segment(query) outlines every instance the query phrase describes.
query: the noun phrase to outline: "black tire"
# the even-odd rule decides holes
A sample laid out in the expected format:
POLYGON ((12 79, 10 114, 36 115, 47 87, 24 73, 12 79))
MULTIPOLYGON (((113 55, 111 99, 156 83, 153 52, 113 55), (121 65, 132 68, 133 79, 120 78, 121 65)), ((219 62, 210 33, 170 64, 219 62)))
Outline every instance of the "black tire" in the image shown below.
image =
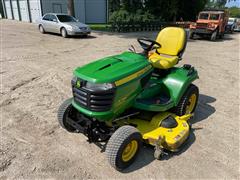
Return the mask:
POLYGON ((61 28, 61 33, 62 37, 67 38, 68 36, 68 34, 65 28, 61 28))
POLYGON ((42 25, 39 25, 39 30, 43 35, 45 32, 45 31, 42 25))
POLYGON ((210 39, 212 41, 216 41, 218 33, 218 30, 216 30, 211 34, 210 39))
POLYGON ((190 31, 189 39, 190 37, 190 39, 194 39, 194 37, 195 33, 190 31))
POLYGON ((122 170, 126 168, 131 165, 134 161, 137 155, 142 144, 142 137, 140 133, 135 127, 127 125, 125 125, 116 130, 109 140, 106 147, 106 155, 109 162, 111 166, 118 170, 122 170), (136 145, 137 143, 137 148, 135 152, 132 157, 128 160, 124 159, 126 160, 124 161, 122 156, 128 145, 132 143, 133 141, 136 145))
POLYGON ((60 124, 60 126, 69 132, 74 132, 76 129, 66 122, 67 117, 74 109, 72 108, 74 108, 71 103, 72 102, 72 98, 65 100, 60 106, 58 110, 57 116, 59 124, 60 124))
POLYGON ((195 109, 198 101, 199 94, 199 90, 198 87, 192 84, 190 84, 190 85, 182 97, 180 101, 176 107, 174 109, 174 113, 179 116, 185 115, 187 112, 186 111, 188 104, 189 106, 189 101, 190 97, 194 94, 196 95, 196 101, 192 110, 190 110, 192 111, 187 113, 192 113, 196 110, 195 109))

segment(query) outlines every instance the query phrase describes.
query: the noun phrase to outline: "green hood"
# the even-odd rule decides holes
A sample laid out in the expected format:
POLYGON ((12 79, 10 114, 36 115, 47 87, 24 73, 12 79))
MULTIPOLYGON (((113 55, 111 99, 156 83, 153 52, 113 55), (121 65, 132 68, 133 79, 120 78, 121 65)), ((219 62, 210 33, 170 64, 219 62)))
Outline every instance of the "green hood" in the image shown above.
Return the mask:
POLYGON ((144 68, 150 64, 147 59, 147 58, 142 55, 130 52, 124 52, 122 54, 104 58, 91 63, 86 65, 82 67, 78 67, 74 72, 74 75, 80 78, 81 79, 89 81, 95 83, 111 83, 123 78, 136 72, 144 68))

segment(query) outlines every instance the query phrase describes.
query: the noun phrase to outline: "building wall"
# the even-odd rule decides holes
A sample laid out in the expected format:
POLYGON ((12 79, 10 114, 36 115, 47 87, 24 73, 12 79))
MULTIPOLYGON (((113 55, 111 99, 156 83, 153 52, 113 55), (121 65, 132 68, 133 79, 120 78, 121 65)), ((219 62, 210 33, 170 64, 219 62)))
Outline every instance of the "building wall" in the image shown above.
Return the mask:
MULTIPOLYGON (((36 22, 37 19, 46 13, 67 13, 67 0, 1 0, 4 4, 5 10, 5 14, 8 19, 12 19, 30 22, 36 22)), ((75 16, 79 20, 84 23, 106 23, 107 21, 107 0, 74 0, 75 16)))
POLYGON ((42 10, 43 14, 48 13, 67 13, 67 0, 42 0, 42 10))
POLYGON ((2 19, 4 16, 5 18, 4 13, 3 7, 2 0, 0 0, 0 12, 2 19))
POLYGON ((86 15, 85 21, 88 23, 105 23, 107 20, 107 4, 106 0, 85 0, 85 17, 86 15))
POLYGON ((75 16, 78 20, 79 19, 80 22, 86 23, 86 19, 85 6, 85 0, 74 0, 74 4, 75 16))

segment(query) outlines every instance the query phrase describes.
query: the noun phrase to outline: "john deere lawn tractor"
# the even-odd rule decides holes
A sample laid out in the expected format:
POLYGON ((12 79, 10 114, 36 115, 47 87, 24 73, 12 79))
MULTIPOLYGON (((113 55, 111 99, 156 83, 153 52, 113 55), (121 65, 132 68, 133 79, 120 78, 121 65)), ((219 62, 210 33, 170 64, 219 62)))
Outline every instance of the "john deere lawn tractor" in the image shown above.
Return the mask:
POLYGON ((186 34, 182 28, 172 27, 166 27, 158 35, 156 41, 145 38, 139 38, 138 41, 143 49, 142 53, 136 53, 133 47, 131 51, 101 59, 81 67, 75 69, 73 78, 71 82, 72 87, 73 97, 63 102, 58 111, 58 121, 63 128, 70 132, 80 132, 87 136, 89 142, 99 143, 106 142, 105 151, 108 160, 111 165, 118 170, 122 170, 130 165, 135 159, 142 144, 149 144, 155 147, 155 151, 154 155, 158 160, 167 152, 174 152, 179 150, 181 145, 186 141, 189 135, 190 129, 188 121, 192 116, 197 104, 199 93, 198 88, 191 83, 198 78, 198 72, 190 65, 185 65, 181 67, 174 67, 181 59, 185 49, 187 41, 186 34))

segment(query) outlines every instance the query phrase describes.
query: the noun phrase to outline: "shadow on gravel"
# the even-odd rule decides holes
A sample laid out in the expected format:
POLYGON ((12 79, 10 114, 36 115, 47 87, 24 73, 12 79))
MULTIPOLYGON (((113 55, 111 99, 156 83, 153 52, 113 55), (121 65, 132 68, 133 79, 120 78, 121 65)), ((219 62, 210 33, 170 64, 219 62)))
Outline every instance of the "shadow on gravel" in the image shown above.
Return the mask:
POLYGON ((154 155, 154 148, 152 146, 148 145, 143 145, 143 147, 141 148, 139 153, 137 157, 132 165, 126 169, 123 170, 122 173, 129 173, 135 171, 144 167, 151 163, 151 162, 155 160, 154 155))
MULTIPOLYGON (((199 102, 193 119, 191 119, 190 124, 194 124, 201 121, 206 119, 210 116, 216 111, 214 107, 208 104, 215 102, 217 100, 213 97, 201 94, 199 96, 199 102)), ((135 161, 129 168, 125 169, 122 173, 129 173, 135 171, 144 167, 151 163, 151 162, 155 160, 154 155, 154 147, 149 145, 144 145, 135 161)), ((170 159, 171 157, 180 155, 186 151, 187 151, 190 146, 195 142, 196 138, 194 132, 194 131, 201 130, 201 128, 192 128, 190 132, 190 134, 188 140, 183 144, 178 152, 168 152, 167 151, 168 155, 163 156, 162 161, 165 161, 170 159)))
POLYGON ((213 97, 201 94, 200 93, 199 98, 198 102, 199 102, 196 109, 195 114, 193 119, 190 120, 191 124, 194 124, 198 122, 206 119, 213 114, 216 110, 213 106, 210 105, 210 103, 212 103, 216 101, 217 100, 213 97))
POLYGON ((205 36, 207 37, 203 37, 197 36, 193 38, 195 39, 188 39, 189 42, 197 42, 197 40, 209 41, 210 42, 215 43, 227 41, 235 39, 232 37, 234 34, 224 34, 226 35, 222 38, 224 39, 217 39, 216 41, 212 41, 208 38, 210 37, 205 36))
MULTIPOLYGON (((90 35, 86 35, 88 36, 82 35, 78 35, 74 36, 70 36, 66 38, 65 39, 94 39, 97 37, 90 35)), ((48 35, 59 36, 60 37, 64 39, 60 34, 47 32, 47 33, 44 34, 48 35)))

